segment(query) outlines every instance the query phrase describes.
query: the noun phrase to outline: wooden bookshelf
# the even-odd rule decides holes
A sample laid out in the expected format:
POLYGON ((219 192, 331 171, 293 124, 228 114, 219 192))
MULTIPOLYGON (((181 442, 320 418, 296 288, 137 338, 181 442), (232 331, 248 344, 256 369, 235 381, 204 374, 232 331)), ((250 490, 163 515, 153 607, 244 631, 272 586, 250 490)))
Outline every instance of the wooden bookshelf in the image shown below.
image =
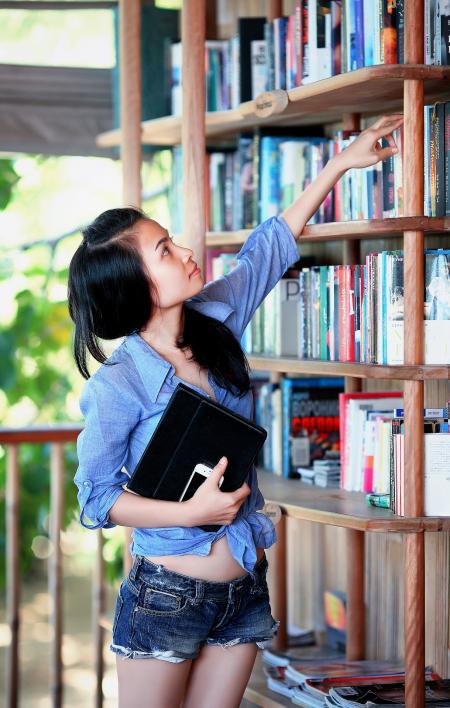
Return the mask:
POLYGON ((365 379, 404 380, 411 380, 420 381, 428 379, 450 379, 450 366, 442 365, 399 365, 395 366, 321 360, 315 359, 299 359, 292 357, 285 357, 281 358, 261 355, 249 355, 248 360, 253 369, 281 373, 311 375, 338 376, 348 376, 365 379))
MULTIPOLYGON (((450 232, 450 217, 431 217, 420 216, 416 217, 401 217, 377 220, 358 220, 343 222, 335 222, 307 225, 304 229, 298 243, 301 248, 302 242, 311 242, 351 240, 398 238, 402 236, 404 231, 420 229, 429 234, 436 234, 450 232)), ((207 232, 206 241, 206 247, 242 246, 252 229, 242 229, 237 231, 207 232)))
POLYGON ((338 526, 363 531, 403 532, 434 531, 450 531, 450 517, 399 517, 389 510, 368 506, 363 493, 331 488, 323 488, 302 482, 298 479, 287 479, 262 469, 258 469, 258 483, 266 502, 273 502, 281 506, 286 515, 293 518, 338 526))
MULTIPOLYGON (((380 114, 380 96, 383 95, 383 111, 387 113, 402 110, 404 80, 419 80, 424 82, 425 101, 431 103, 448 97, 449 91, 450 67, 415 65, 379 65, 361 69, 282 92, 268 92, 251 101, 242 104, 235 110, 208 112, 205 119, 205 138, 227 137, 243 130, 272 125, 306 125, 340 121, 343 113, 380 114)), ((141 122, 141 142, 145 144, 170 146, 181 142, 181 117, 173 115, 141 122)), ((105 132, 99 135, 96 142, 101 147, 110 147, 120 145, 121 133, 118 129, 105 132)))
MULTIPOLYGON (((449 518, 423 517, 423 431, 424 381, 449 378, 449 366, 433 367, 423 365, 423 263, 424 233, 448 232, 450 220, 425 218, 423 212, 423 105, 449 97, 450 67, 423 65, 423 0, 409 0, 405 5, 405 64, 369 67, 290 90, 266 93, 232 111, 204 114, 204 71, 205 1, 184 0, 182 21, 183 51, 183 117, 170 116, 140 123, 141 107, 139 26, 137 17, 129 17, 131 2, 121 2, 123 14, 120 26, 125 50, 121 53, 122 107, 121 128, 98 136, 99 146, 120 145, 124 171, 124 203, 140 204, 141 144, 168 146, 183 143, 183 235, 196 253, 208 246, 242 245, 249 231, 209 234, 205 240, 205 141, 227 139, 242 130, 265 126, 294 126, 337 123, 356 131, 360 117, 401 111, 405 114, 404 135, 404 204, 405 218, 312 225, 306 227, 300 241, 343 240, 343 262, 357 264, 359 240, 403 235, 405 274, 405 367, 391 367, 318 361, 298 361, 288 358, 250 357, 251 365, 275 375, 289 373, 345 376, 347 392, 360 390, 361 379, 403 379, 405 416, 405 505, 406 517, 398 517, 387 510, 366 507, 363 495, 337 490, 324 490, 262 472, 258 476, 265 500, 279 503, 288 517, 346 527, 347 559, 347 657, 354 660, 365 657, 365 532, 401 531, 403 542, 404 639, 406 678, 406 705, 410 708, 422 708, 424 695, 425 633, 425 555, 424 532, 450 530, 449 518)), ((281 527, 274 551, 277 581, 272 601, 281 626, 273 645, 282 648, 286 635, 286 544, 281 527)), ((259 657, 244 696, 257 705, 271 707, 292 705, 291 701, 268 690, 259 657)), ((281 1, 267 0, 268 14, 272 20, 282 12, 281 1)), ((125 573, 128 560, 129 534, 125 544, 125 573)))

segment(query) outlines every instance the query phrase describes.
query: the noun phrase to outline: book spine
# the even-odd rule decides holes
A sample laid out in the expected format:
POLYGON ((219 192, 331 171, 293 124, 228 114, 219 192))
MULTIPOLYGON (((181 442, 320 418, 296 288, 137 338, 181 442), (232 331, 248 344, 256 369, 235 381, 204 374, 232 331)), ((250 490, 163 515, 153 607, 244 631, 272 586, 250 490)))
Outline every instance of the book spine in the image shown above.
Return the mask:
POLYGON ((445 126, 444 130, 445 152, 444 168, 445 176, 445 215, 450 217, 450 102, 445 102, 444 117, 445 126))
POLYGON ((441 14, 441 31, 440 35, 441 61, 441 65, 446 66, 450 65, 450 9, 447 3, 446 8, 446 14, 441 14))
POLYGON ((405 0, 396 0, 396 8, 397 30, 397 64, 404 64, 404 8, 405 0))
POLYGON ((445 216, 445 205, 446 201, 445 196, 445 107, 443 103, 439 103, 436 107, 436 132, 435 136, 436 160, 436 216, 439 217, 445 216))
POLYGON ((395 6, 396 0, 383 0, 383 25, 382 34, 383 56, 383 64, 395 64, 397 61, 397 38, 396 15, 396 8, 395 6))
POLYGON ((302 83, 303 48, 302 35, 303 37, 303 29, 302 25, 303 19, 302 7, 303 5, 302 0, 296 0, 294 20, 294 43, 296 60, 295 61, 295 66, 296 70, 295 75, 295 85, 299 87, 302 83))
POLYGON ((348 328, 347 317, 348 312, 347 310, 345 272, 346 266, 337 266, 338 272, 338 285, 339 307, 339 328, 340 332, 339 343, 339 361, 344 362, 346 361, 347 347, 347 326, 348 328))
POLYGON ((309 0, 302 0, 302 44, 303 48, 302 71, 302 83, 306 83, 308 81, 310 73, 310 56, 309 33, 309 8, 308 4, 309 0))
POLYGON ((342 34, 342 4, 336 0, 332 0, 331 4, 332 20, 332 75, 339 75, 342 71, 342 62, 341 58, 342 48, 342 42, 341 38, 342 34))
POLYGON ((437 130, 436 126, 437 120, 437 112, 434 105, 430 114, 430 161, 429 170, 430 192, 430 204, 431 216, 436 216, 436 138, 437 130))
POLYGON ((364 65, 364 40, 365 42, 364 31, 363 0, 355 0, 355 44, 356 64, 357 68, 362 68, 364 65))
POLYGON ((327 351, 327 341, 328 319, 327 294, 327 288, 328 270, 326 266, 320 266, 320 358, 323 360, 327 360, 328 356, 327 351))

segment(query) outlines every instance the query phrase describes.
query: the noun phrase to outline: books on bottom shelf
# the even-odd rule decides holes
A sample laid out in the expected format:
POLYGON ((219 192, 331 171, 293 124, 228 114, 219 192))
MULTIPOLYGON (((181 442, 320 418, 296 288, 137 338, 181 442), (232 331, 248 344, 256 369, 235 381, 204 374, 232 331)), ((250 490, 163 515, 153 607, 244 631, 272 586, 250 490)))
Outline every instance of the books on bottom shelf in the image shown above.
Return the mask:
MULTIPOLYGON (((344 657, 335 658, 331 655, 318 659, 311 654, 311 658, 302 657, 299 661, 295 656, 288 664, 276 664, 267 662, 264 650, 263 655, 263 670, 266 676, 267 687, 272 690, 291 699, 292 703, 303 706, 319 707, 326 706, 344 706, 371 705, 390 701, 388 691, 401 700, 404 695, 404 666, 398 662, 365 660, 361 661, 347 661, 344 657), (377 700, 380 696, 385 700, 377 700)), ((437 696, 450 698, 450 680, 442 681, 439 675, 433 671, 431 667, 426 667, 425 672, 428 693, 434 690, 437 696)), ((322 653, 326 651, 326 647, 321 647, 322 653)))

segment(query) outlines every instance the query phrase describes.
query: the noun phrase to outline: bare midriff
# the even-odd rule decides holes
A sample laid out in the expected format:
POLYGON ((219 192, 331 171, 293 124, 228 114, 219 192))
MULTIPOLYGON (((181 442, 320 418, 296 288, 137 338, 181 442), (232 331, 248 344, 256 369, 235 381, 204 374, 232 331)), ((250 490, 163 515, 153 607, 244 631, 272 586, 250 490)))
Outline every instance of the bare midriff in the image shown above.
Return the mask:
MULTIPOLYGON (((210 554, 206 556, 202 556, 194 554, 155 556, 144 556, 154 563, 162 564, 168 569, 198 578, 215 581, 228 581, 248 574, 248 571, 237 562, 232 555, 225 535, 212 544, 210 554)), ((256 548, 257 562, 261 559, 264 554, 264 548, 256 548)))

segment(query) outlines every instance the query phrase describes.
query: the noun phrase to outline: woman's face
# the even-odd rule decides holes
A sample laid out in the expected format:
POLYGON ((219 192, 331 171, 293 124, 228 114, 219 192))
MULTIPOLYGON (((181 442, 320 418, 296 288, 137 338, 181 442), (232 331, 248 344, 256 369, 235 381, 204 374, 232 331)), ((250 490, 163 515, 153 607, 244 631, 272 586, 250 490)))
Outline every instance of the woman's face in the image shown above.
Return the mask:
POLYGON ((141 220, 134 226, 135 239, 146 267, 157 290, 160 308, 167 308, 181 303, 199 293, 203 287, 203 276, 192 257, 194 253, 191 249, 176 245, 169 235, 168 231, 154 220, 141 220))

